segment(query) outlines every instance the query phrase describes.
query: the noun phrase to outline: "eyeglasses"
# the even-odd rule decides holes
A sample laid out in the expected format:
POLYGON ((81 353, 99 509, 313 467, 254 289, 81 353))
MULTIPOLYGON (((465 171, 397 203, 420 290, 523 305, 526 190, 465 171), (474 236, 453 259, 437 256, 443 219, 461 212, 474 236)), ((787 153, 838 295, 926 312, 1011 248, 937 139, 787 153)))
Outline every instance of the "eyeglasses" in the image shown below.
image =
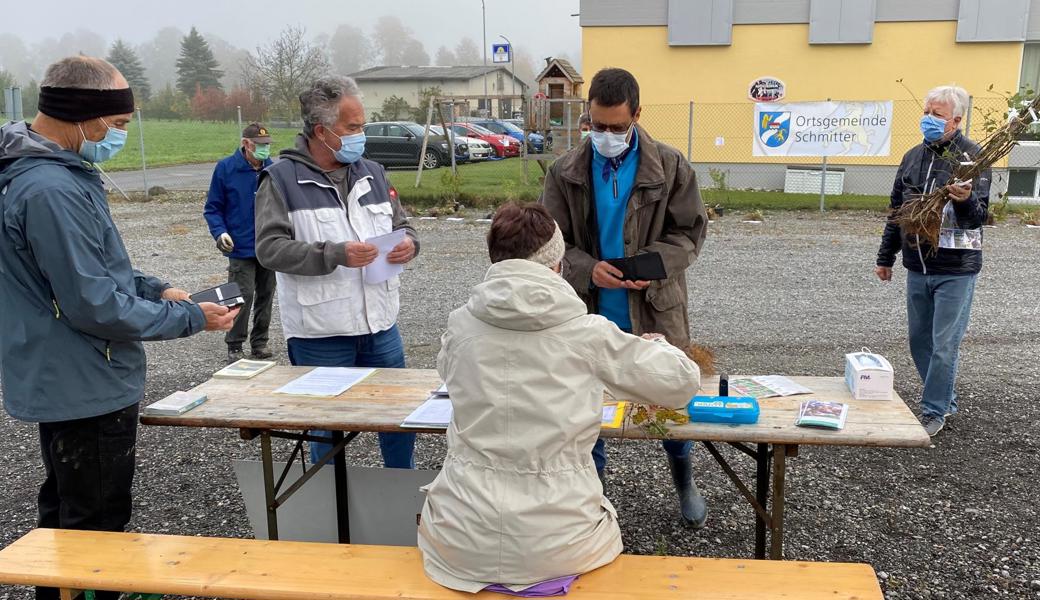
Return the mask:
POLYGON ((626 125, 615 124, 609 125, 593 121, 591 124, 591 130, 598 132, 604 132, 608 131, 615 134, 622 134, 627 133, 634 123, 630 123, 626 125))

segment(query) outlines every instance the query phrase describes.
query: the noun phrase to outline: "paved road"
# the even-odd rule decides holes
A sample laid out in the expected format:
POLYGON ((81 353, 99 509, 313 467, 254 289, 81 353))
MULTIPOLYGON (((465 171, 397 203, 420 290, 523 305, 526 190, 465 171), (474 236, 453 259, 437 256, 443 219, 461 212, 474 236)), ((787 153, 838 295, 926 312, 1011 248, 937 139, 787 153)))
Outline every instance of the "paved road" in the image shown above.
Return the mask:
MULTIPOLYGON (((208 190, 212 173, 216 162, 204 163, 154 168, 147 169, 146 174, 149 187, 160 186, 170 190, 208 190)), ((144 191, 144 179, 141 171, 120 171, 107 174, 125 192, 138 191, 144 191)))

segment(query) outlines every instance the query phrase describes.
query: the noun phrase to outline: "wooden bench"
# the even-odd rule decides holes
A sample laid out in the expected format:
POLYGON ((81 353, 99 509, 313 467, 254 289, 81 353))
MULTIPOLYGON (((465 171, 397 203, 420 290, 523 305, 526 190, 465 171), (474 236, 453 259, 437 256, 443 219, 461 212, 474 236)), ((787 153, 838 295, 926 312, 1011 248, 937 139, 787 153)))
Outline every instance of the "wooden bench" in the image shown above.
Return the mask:
MULTIPOLYGON (((445 589, 425 577, 419 551, 413 547, 370 546, 43 529, 35 529, 0 552, 0 584, 41 585, 62 588, 62 598, 73 598, 83 589, 130 591, 143 593, 264 600, 303 599, 486 599, 507 597, 489 592, 472 595, 445 589)), ((567 598, 573 599, 766 600, 773 599, 881 600, 882 592, 872 567, 864 564, 818 563, 624 555, 610 565, 579 577, 567 598)))

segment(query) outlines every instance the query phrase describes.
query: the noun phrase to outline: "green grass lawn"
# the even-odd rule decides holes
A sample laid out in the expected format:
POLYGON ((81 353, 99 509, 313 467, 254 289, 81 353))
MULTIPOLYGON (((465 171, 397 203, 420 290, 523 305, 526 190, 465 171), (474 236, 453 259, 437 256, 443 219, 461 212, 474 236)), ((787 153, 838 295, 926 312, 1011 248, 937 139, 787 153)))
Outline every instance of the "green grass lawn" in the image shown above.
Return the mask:
MULTIPOLYGON (((147 166, 154 167, 216 161, 230 154, 238 147, 241 132, 235 122, 212 122, 145 120, 144 132, 147 166)), ((536 201, 541 194, 543 172, 535 161, 529 162, 527 184, 523 183, 523 161, 517 157, 503 160, 460 165, 459 201, 466 206, 481 208, 496 206, 507 201, 536 201)), ((730 211, 773 210, 819 210, 819 194, 787 194, 775 191, 701 189, 705 205, 720 205, 730 211)), ((419 188, 415 187, 416 170, 389 170, 390 180, 397 189, 404 204, 418 208, 450 205, 452 182, 447 167, 425 172, 419 188)), ((888 196, 844 194, 826 197, 826 209, 831 210, 886 210, 889 202, 888 196)), ((126 147, 117 157, 105 164, 106 171, 141 169, 139 126, 135 120, 129 127, 126 147)), ((298 130, 294 128, 272 128, 272 156, 292 144, 298 130)), ((1035 210, 1035 207, 1010 205, 1006 212, 1013 214, 1035 210)))
MULTIPOLYGON (((522 161, 514 158, 493 162, 461 165, 458 169, 461 177, 459 201, 468 206, 479 207, 493 206, 509 200, 536 201, 542 189, 542 170, 532 161, 528 168, 528 184, 522 184, 522 161)), ((702 198, 706 205, 721 205, 728 210, 819 210, 819 194, 787 194, 777 191, 725 190, 703 189, 702 198)), ((424 171, 420 187, 415 187, 416 172, 412 170, 390 170, 390 179, 405 204, 420 207, 447 205, 450 197, 451 181, 445 174, 449 172, 445 167, 432 171, 424 171)), ((844 194, 826 197, 826 208, 837 210, 886 210, 890 201, 887 196, 875 196, 844 194)))
MULTIPOLYGON (((239 146, 241 131, 235 122, 212 122, 144 120, 145 155, 148 167, 155 167, 215 161, 229 155, 239 146)), ((126 147, 113 159, 103 166, 108 171, 141 169, 140 141, 139 126, 136 120, 128 127, 128 137, 126 147)), ((283 148, 291 146, 298 129, 270 129, 272 138, 272 156, 283 148)))

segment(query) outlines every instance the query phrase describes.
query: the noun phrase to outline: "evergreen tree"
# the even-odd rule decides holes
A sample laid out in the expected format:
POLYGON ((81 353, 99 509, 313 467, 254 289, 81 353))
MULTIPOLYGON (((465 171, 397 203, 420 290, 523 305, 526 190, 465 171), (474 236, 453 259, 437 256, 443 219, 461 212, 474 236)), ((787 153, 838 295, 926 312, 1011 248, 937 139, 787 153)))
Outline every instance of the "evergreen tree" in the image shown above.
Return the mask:
POLYGON ((198 32, 196 28, 192 27, 188 35, 183 38, 181 44, 180 55, 177 61, 177 89, 188 98, 194 97, 197 90, 204 90, 213 88, 222 89, 219 79, 223 76, 223 71, 217 68, 220 64, 216 60, 207 42, 198 32))
POLYGON ((146 101, 150 98, 151 90, 149 81, 138 57, 132 48, 118 38, 110 49, 107 61, 114 65, 124 76, 130 84, 136 98, 142 101, 146 101))

